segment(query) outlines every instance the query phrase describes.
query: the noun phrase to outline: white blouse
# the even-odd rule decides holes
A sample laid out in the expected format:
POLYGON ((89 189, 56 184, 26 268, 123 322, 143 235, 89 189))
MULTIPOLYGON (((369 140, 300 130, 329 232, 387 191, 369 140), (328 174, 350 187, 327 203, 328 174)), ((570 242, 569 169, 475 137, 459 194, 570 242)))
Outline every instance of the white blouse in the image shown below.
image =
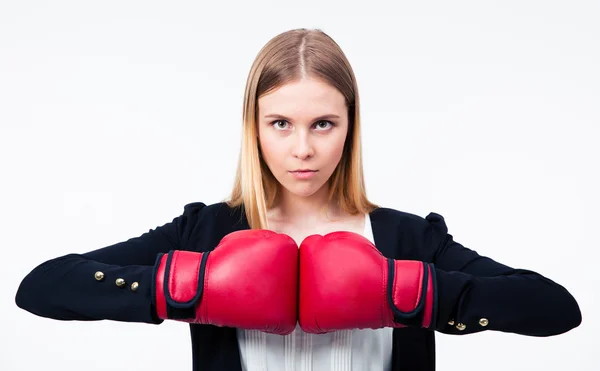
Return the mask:
MULTIPOLYGON (((297 325, 295 330, 290 334, 285 336, 267 333, 257 330, 249 330, 237 329, 237 335, 243 371, 265 371, 269 370, 296 371, 385 371, 391 370, 392 350, 392 328, 374 329, 357 329, 337 331, 324 334, 312 334, 306 333, 297 325)), ((364 236, 374 243, 373 234, 369 214, 366 214, 364 236)))

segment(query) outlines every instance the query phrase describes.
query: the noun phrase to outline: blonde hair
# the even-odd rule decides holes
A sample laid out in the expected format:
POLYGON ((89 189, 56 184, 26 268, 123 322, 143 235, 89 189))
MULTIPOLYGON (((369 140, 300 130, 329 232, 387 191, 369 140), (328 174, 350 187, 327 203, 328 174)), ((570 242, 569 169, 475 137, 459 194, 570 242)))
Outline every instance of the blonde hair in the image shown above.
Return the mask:
POLYGON ((259 52, 252 66, 247 79, 243 107, 243 130, 241 147, 233 189, 227 204, 231 207, 242 207, 251 229, 267 229, 267 210, 274 206, 277 196, 279 184, 260 155, 257 127, 258 98, 285 84, 307 76, 318 78, 339 90, 345 98, 348 109, 348 132, 341 160, 329 180, 329 202, 333 201, 344 211, 351 214, 368 213, 378 207, 367 199, 364 181, 360 129, 359 98, 356 80, 352 69, 345 55, 337 43, 321 30, 301 28, 284 32, 271 39, 259 52))

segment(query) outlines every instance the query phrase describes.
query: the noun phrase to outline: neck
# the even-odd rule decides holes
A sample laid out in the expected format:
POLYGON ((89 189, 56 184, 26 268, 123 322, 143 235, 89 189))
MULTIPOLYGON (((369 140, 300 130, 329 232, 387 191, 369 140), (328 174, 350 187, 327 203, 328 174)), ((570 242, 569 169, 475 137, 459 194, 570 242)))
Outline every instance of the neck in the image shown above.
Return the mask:
POLYGON ((320 221, 329 220, 339 214, 339 211, 327 201, 328 191, 327 186, 323 186, 319 191, 308 197, 303 197, 295 195, 284 189, 281 189, 280 196, 276 205, 271 212, 273 217, 278 220, 300 224, 313 224, 320 221))

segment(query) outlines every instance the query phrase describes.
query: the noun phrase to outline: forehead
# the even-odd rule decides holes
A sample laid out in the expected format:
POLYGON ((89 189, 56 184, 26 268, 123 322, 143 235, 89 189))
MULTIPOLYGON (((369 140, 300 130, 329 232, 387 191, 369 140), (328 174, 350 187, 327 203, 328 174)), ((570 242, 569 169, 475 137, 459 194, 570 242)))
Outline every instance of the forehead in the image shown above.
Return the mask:
POLYGON ((307 78, 288 83, 265 95, 258 99, 258 107, 260 114, 268 114, 275 113, 284 115, 288 115, 312 113, 319 115, 327 113, 336 113, 340 114, 346 110, 346 106, 344 96, 334 87, 324 82, 314 79, 307 78))

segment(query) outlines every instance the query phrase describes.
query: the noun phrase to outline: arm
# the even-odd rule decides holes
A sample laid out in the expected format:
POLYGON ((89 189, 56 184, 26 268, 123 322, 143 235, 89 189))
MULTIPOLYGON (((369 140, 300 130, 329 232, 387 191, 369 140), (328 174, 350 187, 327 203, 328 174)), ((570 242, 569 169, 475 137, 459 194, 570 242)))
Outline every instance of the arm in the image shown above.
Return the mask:
POLYGON ((578 326, 581 322, 581 312, 575 299, 564 287, 533 271, 508 267, 465 247, 453 240, 441 215, 431 212, 426 218, 432 235, 433 261, 437 277, 438 307, 436 330, 448 334, 468 334, 488 330, 492 330, 531 336, 549 336, 561 334, 578 326))
POLYGON ((442 215, 431 213, 424 219, 420 217, 406 219, 401 228, 407 241, 400 244, 407 246, 416 253, 402 251, 403 259, 388 258, 372 243, 361 235, 344 231, 330 233, 324 236, 314 235, 304 239, 299 249, 300 280, 299 285, 300 298, 299 323, 305 332, 322 333, 351 328, 420 327, 448 334, 467 334, 490 330, 533 336, 549 336, 565 333, 581 323, 581 312, 575 299, 564 287, 533 271, 512 268, 482 256, 454 241, 447 229, 442 215))
POLYGON ((198 219, 198 213, 206 206, 202 203, 192 203, 185 206, 183 214, 163 225, 134 238, 82 254, 69 254, 49 260, 37 266, 22 280, 15 297, 16 305, 38 316, 61 320, 78 320, 82 321, 105 320, 151 323, 158 324, 164 321, 158 318, 152 305, 151 288, 153 270, 157 254, 184 249, 182 241, 187 237, 198 219))

